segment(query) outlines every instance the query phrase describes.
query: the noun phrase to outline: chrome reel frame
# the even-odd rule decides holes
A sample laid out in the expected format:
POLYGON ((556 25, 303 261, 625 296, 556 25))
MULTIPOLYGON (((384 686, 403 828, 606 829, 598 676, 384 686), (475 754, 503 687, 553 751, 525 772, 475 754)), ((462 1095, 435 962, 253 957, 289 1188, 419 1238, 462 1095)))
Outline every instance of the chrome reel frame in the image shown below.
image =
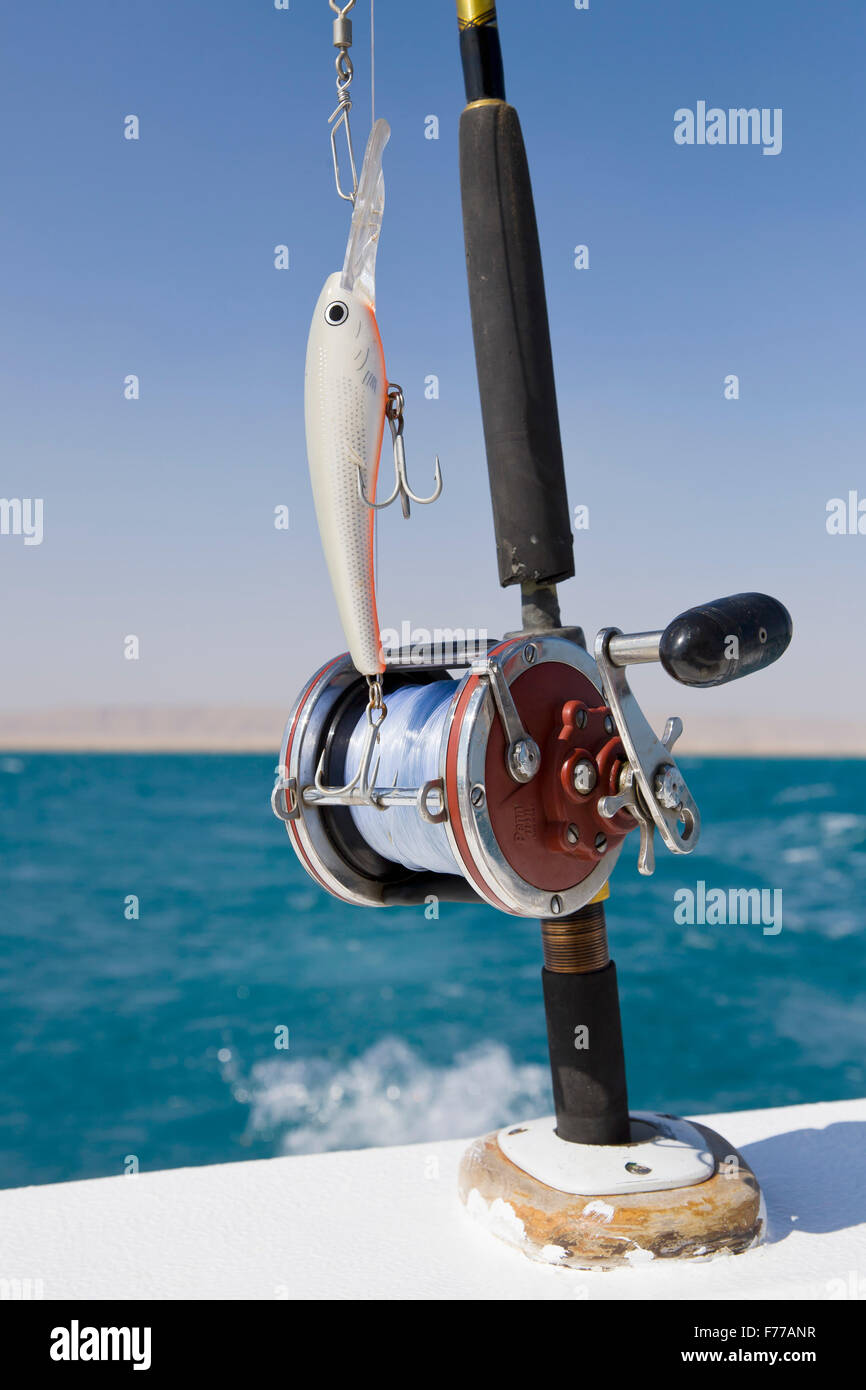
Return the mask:
MULTIPOLYGON (((294 849, 310 874, 333 895, 354 905, 386 906, 388 888, 416 879, 445 885, 454 876, 416 873, 368 851, 378 861, 379 875, 363 873, 340 848, 328 811, 362 805, 387 813, 388 806, 414 805, 423 820, 443 824, 455 861, 455 875, 462 875, 480 899, 510 914, 531 917, 568 916, 586 905, 604 889, 625 842, 612 843, 589 874, 571 888, 548 890, 523 879, 503 853, 493 828, 485 784, 488 741, 495 718, 504 732, 506 768, 515 785, 533 780, 540 767, 540 751, 524 729, 509 688, 527 669, 553 662, 579 671, 607 707, 627 755, 617 795, 600 795, 598 810, 607 819, 628 809, 640 829, 639 871, 653 873, 652 832, 656 826, 669 850, 688 854, 696 845, 700 830, 700 815, 670 750, 683 725, 672 717, 661 739, 656 738, 627 684, 622 668, 611 660, 611 640, 618 630, 604 629, 597 640, 595 661, 579 643, 557 634, 521 634, 493 645, 484 658, 467 657, 448 664, 421 665, 402 653, 386 667, 386 679, 450 679, 455 668, 465 668, 455 685, 439 753, 438 777, 419 787, 375 786, 375 774, 353 779, 342 788, 326 787, 322 780, 325 758, 345 701, 365 683, 345 653, 321 667, 297 700, 287 723, 271 801, 275 815, 284 822, 294 849)), ((380 725, 371 723, 362 762, 369 773, 380 725)))

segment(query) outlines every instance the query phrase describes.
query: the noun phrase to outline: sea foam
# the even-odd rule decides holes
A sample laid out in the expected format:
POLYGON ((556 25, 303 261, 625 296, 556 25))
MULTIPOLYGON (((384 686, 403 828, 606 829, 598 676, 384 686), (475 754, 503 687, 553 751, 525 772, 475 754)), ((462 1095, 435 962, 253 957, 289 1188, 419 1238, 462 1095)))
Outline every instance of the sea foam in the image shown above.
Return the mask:
POLYGON ((456 1056, 451 1065, 432 1066, 401 1038, 387 1037, 371 1046, 357 1058, 336 1066, 322 1059, 270 1059, 254 1064, 244 1087, 249 1096, 249 1131, 278 1135, 282 1153, 294 1154, 478 1135, 516 1119, 536 1116, 552 1109, 548 1071, 538 1064, 516 1064, 507 1047, 488 1041, 456 1056))

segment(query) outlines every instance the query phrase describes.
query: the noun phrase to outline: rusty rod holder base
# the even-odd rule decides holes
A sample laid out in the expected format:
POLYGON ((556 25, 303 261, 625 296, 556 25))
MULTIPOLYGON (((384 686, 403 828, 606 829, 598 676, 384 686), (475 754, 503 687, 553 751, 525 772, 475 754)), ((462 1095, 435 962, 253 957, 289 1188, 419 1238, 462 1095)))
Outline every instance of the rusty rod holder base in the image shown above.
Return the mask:
POLYGON ((458 1180, 460 1197, 471 1215, 496 1236, 536 1261, 575 1269, 592 1270, 637 1267, 668 1259, 708 1259, 720 1254, 740 1254, 764 1242, 766 1231, 766 1215, 760 1187, 746 1160, 721 1136, 704 1126, 696 1125, 705 1141, 715 1169, 707 1181, 668 1190, 584 1196, 563 1192, 536 1179, 511 1162, 501 1150, 497 1131, 474 1142, 463 1156, 458 1180))

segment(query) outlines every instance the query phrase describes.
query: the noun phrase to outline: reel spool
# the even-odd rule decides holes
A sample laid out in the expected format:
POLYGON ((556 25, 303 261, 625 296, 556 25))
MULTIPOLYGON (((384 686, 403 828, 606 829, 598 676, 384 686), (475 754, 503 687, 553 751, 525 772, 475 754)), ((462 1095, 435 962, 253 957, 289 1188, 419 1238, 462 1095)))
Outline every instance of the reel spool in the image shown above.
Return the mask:
POLYGON ((327 891, 349 903, 374 906, 423 901, 429 893, 446 900, 482 900, 501 910, 523 916, 569 915, 602 892, 636 819, 626 807, 605 818, 599 806, 620 792, 628 762, 595 662, 580 645, 561 636, 535 635, 502 641, 466 668, 390 662, 384 677, 384 698, 389 710, 378 735, 378 768, 368 793, 327 791, 321 787, 322 771, 330 784, 349 780, 358 767, 364 734, 367 687, 345 654, 324 665, 301 694, 287 722, 272 802, 304 867, 327 891))

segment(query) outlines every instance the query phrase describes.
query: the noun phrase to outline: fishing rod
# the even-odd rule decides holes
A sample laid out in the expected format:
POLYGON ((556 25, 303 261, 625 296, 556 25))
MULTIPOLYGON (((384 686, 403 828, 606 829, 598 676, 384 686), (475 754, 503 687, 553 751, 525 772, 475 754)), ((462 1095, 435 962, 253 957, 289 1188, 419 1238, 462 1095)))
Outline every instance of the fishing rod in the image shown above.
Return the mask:
POLYGON ((468 284, 501 586, 521 585, 523 626, 532 630, 556 629, 560 624, 556 584, 574 575, 573 547, 540 248, 528 166, 517 111, 507 103, 495 5, 466 2, 457 7, 467 106, 460 120, 459 157, 468 284))
POLYGON ((305 382, 307 451, 320 535, 349 652, 329 659, 302 689, 286 724, 271 804, 304 868, 323 888, 347 905, 375 907, 461 901, 541 921, 542 978, 556 1115, 490 1135, 467 1152, 459 1180, 465 1202, 493 1203, 516 1182, 539 1184, 537 1223, 526 1225, 526 1251, 544 1259, 552 1193, 558 1193, 563 1260, 581 1267, 622 1262, 635 1228, 659 1225, 654 1255, 743 1249, 761 1237, 760 1189, 743 1159, 736 1183, 718 1185, 725 1140, 675 1117, 629 1111, 616 972, 609 950, 604 906, 612 873, 629 834, 638 830, 638 869, 653 874, 655 833, 672 854, 690 854, 700 839, 700 813, 672 751, 683 725, 674 715, 657 735, 628 685, 628 667, 658 661, 675 681, 692 687, 718 686, 765 668, 784 652, 792 635, 791 618, 779 600, 751 591, 698 605, 653 632, 603 628, 589 653, 581 628, 562 624, 557 585, 574 575, 574 558, 542 266, 527 158, 517 113, 507 100, 496 10, 489 0, 457 0, 457 14, 467 102, 460 121, 460 178, 470 307, 500 584, 521 587, 521 628, 479 650, 469 642, 444 651, 382 650, 373 568, 377 510, 395 501, 433 503, 443 486, 437 458, 432 495, 419 498, 408 486, 403 437, 404 392, 388 380, 375 309, 375 265, 384 209, 383 155, 390 129, 382 118, 373 123, 359 179, 355 174, 349 119, 351 8, 332 1, 339 101, 330 123, 336 191, 353 209, 343 270, 329 276, 315 306, 308 342, 305 382), (622 1214, 603 1237, 568 1206, 572 1195, 625 1193, 622 1214), (377 502, 379 460, 386 420, 393 440, 395 481, 389 497, 377 502), (694 1222, 686 1197, 678 1208, 667 1194, 703 1182, 707 1217, 694 1222), (335 128, 345 132, 352 189, 342 184, 335 128))

